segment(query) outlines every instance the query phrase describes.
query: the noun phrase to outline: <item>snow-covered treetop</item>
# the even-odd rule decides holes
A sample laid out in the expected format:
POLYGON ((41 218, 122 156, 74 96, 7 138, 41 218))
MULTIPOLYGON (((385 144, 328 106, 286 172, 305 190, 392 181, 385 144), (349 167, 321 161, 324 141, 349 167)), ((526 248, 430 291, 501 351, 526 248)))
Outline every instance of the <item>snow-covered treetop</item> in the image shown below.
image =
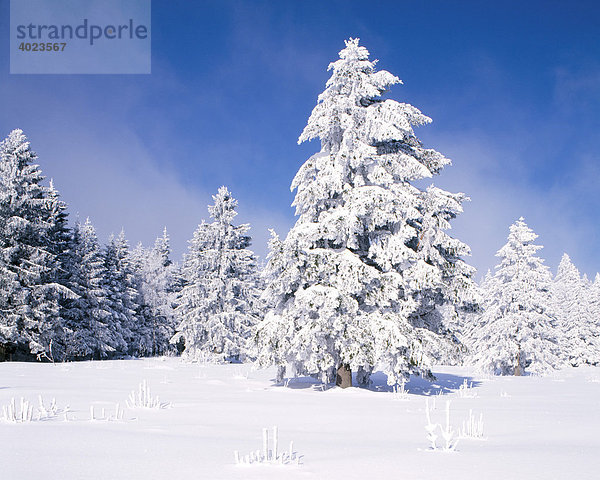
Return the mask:
POLYGON ((162 264, 164 268, 172 264, 170 257, 171 250, 170 249, 170 238, 167 231, 167 227, 164 227, 162 237, 157 238, 153 249, 153 253, 161 258, 162 264))
POLYGON ((1 160, 9 160, 9 156, 16 161, 16 165, 20 168, 27 164, 31 163, 31 161, 37 159, 37 155, 30 150, 30 144, 26 137, 21 129, 15 129, 1 142, 2 148, 1 150, 4 158, 1 160))
POLYGON ((38 185, 44 179, 38 165, 33 164, 37 159, 37 155, 30 148, 30 144, 22 130, 15 128, 0 144, 0 181, 3 185, 2 195, 6 195, 24 197, 19 199, 24 202, 25 192, 27 189, 27 196, 31 198, 38 198, 44 195, 48 189, 38 185), (27 182, 15 181, 16 177, 27 177, 27 182))
POLYGON ((208 208, 210 216, 217 222, 223 224, 231 224, 233 219, 237 214, 236 210, 238 203, 232 196, 227 187, 221 186, 218 191, 217 195, 213 195, 214 205, 210 205, 208 208))
POLYGON ((510 226, 510 231, 507 243, 495 254, 502 259, 500 264, 496 267, 501 275, 511 278, 520 278, 532 271, 542 271, 550 275, 547 267, 543 264, 544 260, 535 256, 536 252, 544 247, 540 245, 535 245, 533 242, 539 237, 526 224, 522 216, 514 224, 510 226))
MULTIPOLYGON (((406 184, 414 180, 431 177, 452 162, 434 149, 425 149, 414 133, 413 126, 430 123, 431 119, 411 105, 381 98, 390 86, 401 82, 397 77, 384 70, 375 71, 376 61, 368 61, 368 50, 358 45, 358 39, 349 39, 340 54, 340 60, 330 64, 329 68, 333 73, 313 110, 306 126, 299 138, 299 143, 317 138, 321 139, 321 151, 312 157, 300 168, 290 187, 298 191, 293 205, 297 207, 296 213, 300 215, 310 212, 311 220, 315 222, 314 213, 336 206, 336 198, 355 187, 366 187, 375 186, 390 190, 396 189, 398 184, 406 184)), ((385 192, 372 191, 369 195, 381 197, 385 192)), ((407 210, 410 206, 395 207, 407 210)))
MULTIPOLYGON (((330 64, 328 70, 333 70, 332 76, 327 82, 325 91, 321 94, 305 128, 299 138, 298 143, 318 138, 322 141, 322 151, 347 155, 351 158, 358 154, 381 154, 377 147, 382 147, 385 142, 405 142, 418 149, 422 146, 414 133, 412 126, 430 123, 431 119, 411 105, 391 100, 384 100, 380 97, 394 84, 402 83, 399 78, 384 70, 376 71, 375 66, 378 61, 368 61, 369 53, 366 48, 359 46, 359 39, 351 39, 346 42, 346 47, 339 53, 340 59, 330 64)), ((450 162, 437 152, 427 151, 433 156, 420 167, 413 165, 419 171, 418 175, 410 179, 429 177, 450 162)))
POLYGON ((558 267, 557 272, 555 279, 556 282, 573 283, 581 283, 581 278, 580 273, 576 266, 572 262, 568 254, 564 253, 562 257, 558 267))
POLYGON ((90 218, 88 217, 83 225, 77 222, 76 227, 74 231, 74 235, 78 238, 84 240, 81 242, 86 244, 90 243, 98 247, 97 242, 97 234, 95 228, 91 222, 90 218))

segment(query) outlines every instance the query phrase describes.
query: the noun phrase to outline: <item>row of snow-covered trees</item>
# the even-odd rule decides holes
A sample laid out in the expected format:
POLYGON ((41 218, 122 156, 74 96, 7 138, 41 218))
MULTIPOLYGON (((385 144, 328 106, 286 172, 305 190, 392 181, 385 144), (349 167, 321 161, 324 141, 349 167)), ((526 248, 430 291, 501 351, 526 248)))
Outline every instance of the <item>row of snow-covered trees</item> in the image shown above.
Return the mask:
POLYGON ((512 227, 508 243, 497 254, 502 259, 494 275, 487 276, 480 290, 473 281, 474 269, 463 260, 470 247, 446 234, 452 220, 461 213, 465 195, 451 193, 433 186, 423 189, 414 183, 440 173, 451 161, 437 151, 423 147, 413 128, 432 121, 411 105, 383 98, 390 86, 402 82, 386 70, 377 70, 366 49, 352 38, 329 69, 333 72, 298 141, 320 140, 321 149, 301 166, 292 183, 298 220, 283 239, 273 234, 266 266, 259 276, 256 257, 250 249, 249 225, 234 225, 237 203, 225 186, 218 190, 209 209, 212 223, 202 222, 195 231, 181 268, 171 262, 166 231, 152 249, 129 249, 123 233, 101 247, 90 221, 68 228, 66 207, 51 184, 47 188, 23 132, 16 130, 0 145, 0 349, 25 351, 54 359, 103 358, 119 355, 151 355, 165 353, 176 344, 188 358, 255 359, 261 366, 278 365, 278 376, 311 374, 344 386, 351 385, 354 370, 358 384, 366 385, 374 368, 383 370, 392 384, 412 374, 430 376, 433 363, 456 363, 470 357, 481 368, 500 374, 538 372, 564 364, 597 363, 600 356, 598 318, 600 278, 590 287, 565 258, 554 281, 536 252, 535 235, 521 219, 512 227))
POLYGON ((77 222, 73 228, 68 227, 66 207, 51 181, 49 187, 43 184, 44 178, 28 141, 21 130, 13 130, 0 145, 0 360, 8 355, 20 357, 32 355, 53 360, 99 358, 117 355, 144 355, 165 353, 174 330, 173 297, 179 283, 169 256, 169 241, 166 231, 150 251, 140 247, 131 251, 123 233, 102 247, 89 220, 82 224, 77 222))
POLYGON ((105 358, 116 355, 153 355, 166 353, 174 326, 172 304, 178 281, 169 256, 169 239, 165 229, 163 236, 158 238, 153 248, 149 250, 139 246, 131 251, 123 232, 116 237, 111 237, 104 248, 100 247, 94 228, 88 219, 84 224, 76 224, 66 251, 64 270, 65 285, 74 294, 60 302, 65 347, 63 354, 66 358, 105 358))
POLYGON ((600 275, 597 274, 594 283, 582 276, 565 253, 554 278, 542 259, 535 254, 543 247, 533 244, 537 237, 521 217, 511 228, 507 243, 496 253, 500 260, 493 275, 489 271, 481 283, 482 302, 479 312, 467 315, 463 328, 464 340, 470 349, 469 360, 482 370, 497 374, 521 375, 526 372, 541 373, 567 365, 600 364, 600 275))
POLYGON ((219 190, 209 211, 214 222, 200 224, 191 241, 189 250, 181 267, 171 261, 169 239, 166 229, 151 248, 130 248, 123 232, 102 246, 90 220, 68 227, 67 208, 52 183, 44 187, 44 178, 29 142, 21 130, 13 130, 0 145, 0 359, 35 357, 54 361, 157 355, 184 349, 189 359, 203 355, 226 359, 244 359, 251 330, 258 320, 257 302, 260 284, 256 258, 250 249, 249 225, 233 226, 237 203, 224 186, 219 190))

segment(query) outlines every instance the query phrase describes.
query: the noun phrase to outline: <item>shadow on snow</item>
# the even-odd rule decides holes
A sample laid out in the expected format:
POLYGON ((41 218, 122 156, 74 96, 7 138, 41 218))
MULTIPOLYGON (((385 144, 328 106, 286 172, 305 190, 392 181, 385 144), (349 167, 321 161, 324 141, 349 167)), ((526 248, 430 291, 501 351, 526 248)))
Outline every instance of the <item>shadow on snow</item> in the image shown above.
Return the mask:
MULTIPOLYGON (((409 381, 405 383, 405 389, 409 394, 426 396, 453 393, 458 390, 460 386, 464 384, 465 380, 470 387, 478 387, 482 383, 469 376, 464 376, 445 373, 436 373, 435 380, 431 381, 421 377, 415 376, 411 376, 409 381)), ((275 385, 295 389, 311 389, 319 391, 328 389, 334 386, 330 384, 326 385, 317 378, 309 376, 299 376, 297 377, 287 378, 281 383, 275 385)), ((371 375, 371 383, 367 389, 376 392, 394 392, 395 387, 387 384, 387 376, 383 372, 377 371, 371 375)), ((353 373, 353 385, 357 386, 355 375, 353 373)))
MULTIPOLYGON (((465 380, 469 386, 478 387, 482 382, 473 379, 472 377, 445 373, 435 373, 435 380, 431 381, 419 376, 411 376, 404 386, 405 390, 410 394, 426 396, 452 393, 458 390, 460 386, 464 384, 465 380)), ((387 375, 378 371, 371 374, 371 383, 369 390, 384 392, 394 392, 394 386, 387 385, 387 375)))

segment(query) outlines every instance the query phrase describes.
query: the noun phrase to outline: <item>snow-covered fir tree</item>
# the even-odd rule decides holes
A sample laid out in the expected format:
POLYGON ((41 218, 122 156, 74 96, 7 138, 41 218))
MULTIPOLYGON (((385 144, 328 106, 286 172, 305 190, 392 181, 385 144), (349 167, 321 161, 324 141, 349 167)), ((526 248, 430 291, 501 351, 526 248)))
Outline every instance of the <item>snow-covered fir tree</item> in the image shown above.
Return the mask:
POLYGON ((48 190, 48 201, 47 205, 49 213, 49 227, 48 231, 49 243, 49 247, 52 253, 57 256, 58 266, 57 278, 62 279, 61 283, 66 285, 68 273, 66 266, 72 235, 71 231, 68 225, 67 205, 61 200, 58 190, 54 187, 54 183, 51 179, 48 190))
POLYGON ((155 243, 153 249, 153 255, 157 256, 160 260, 160 262, 164 267, 168 267, 174 264, 173 263, 170 257, 171 253, 170 238, 166 227, 164 227, 162 236, 156 238, 155 243))
POLYGON ((255 308, 258 295, 256 257, 249 248, 252 239, 246 234, 250 228, 248 224, 235 226, 233 222, 236 212, 237 202, 226 187, 221 187, 213 198, 215 204, 208 207, 213 223, 202 222, 194 233, 182 269, 184 286, 179 295, 177 311, 181 321, 171 342, 175 343, 182 339, 185 344, 184 356, 190 359, 211 358, 218 360, 243 360, 246 354, 246 344, 251 328, 257 321, 255 308))
POLYGON ((140 245, 132 251, 132 265, 134 266, 135 282, 138 294, 138 325, 134 343, 134 350, 137 355, 159 355, 167 353, 171 348, 169 342, 175 332, 176 320, 174 307, 177 288, 177 268, 170 259, 170 247, 168 234, 165 227, 162 237, 158 237, 152 249, 147 249, 140 245))
POLYGON ((594 280, 591 284, 589 288, 588 296, 589 300, 589 307, 592 320, 595 326, 595 334, 600 337, 600 273, 597 273, 594 280))
POLYGON ((553 318, 550 291, 552 279, 550 271, 536 254, 542 247, 533 243, 538 236, 530 229, 522 217, 511 226, 507 243, 495 255, 500 258, 500 263, 496 266, 494 276, 486 278, 483 287, 483 314, 473 326, 469 334, 469 342, 472 352, 472 362, 483 371, 499 375, 522 375, 526 372, 541 374, 560 365, 556 340, 557 333, 553 327, 553 318))
POLYGON ((64 204, 59 200, 58 193, 53 186, 47 187, 42 184, 44 177, 36 162, 37 158, 23 132, 17 129, 12 131, 6 139, 0 143, 0 293, 0 344, 3 350, 15 350, 26 354, 30 353, 43 357, 61 359, 64 340, 62 321, 60 314, 60 298, 73 296, 72 292, 62 284, 60 251, 63 246, 65 228, 64 204))
POLYGON ((83 224, 77 223, 74 229, 68 256, 69 285, 72 291, 76 293, 79 297, 65 301, 63 309, 68 340, 66 352, 69 359, 101 359, 109 357, 118 351, 123 352, 125 345, 117 315, 113 313, 104 288, 104 261, 95 230, 89 219, 83 224))
POLYGON ((133 269, 130 257, 129 246, 123 230, 117 237, 111 236, 105 248, 103 257, 104 263, 104 281, 103 288, 106 295, 112 318, 110 322, 118 329, 117 336, 123 338, 124 343, 118 347, 117 352, 125 354, 135 354, 135 339, 138 332, 139 323, 136 314, 138 307, 136 302, 137 294, 133 269))
POLYGON ((597 326, 597 318, 594 318, 592 300, 592 290, 587 279, 582 278, 578 269, 571 261, 569 256, 565 253, 560 262, 551 288, 553 306, 556 316, 558 329, 560 333, 561 354, 565 361, 574 366, 585 364, 590 364, 594 365, 600 363, 600 333, 597 326))
POLYGON ((136 293, 135 300, 136 308, 135 317, 136 321, 135 328, 135 333, 132 337, 130 348, 133 354, 137 356, 151 356, 154 345, 153 330, 153 321, 152 308, 146 302, 145 297, 148 293, 147 289, 146 264, 151 254, 150 249, 144 247, 141 242, 137 246, 130 251, 130 263, 133 274, 133 281, 136 293))
POLYGON ((412 183, 439 173, 450 161, 437 151, 425 148, 415 135, 413 127, 430 123, 431 119, 409 104, 382 98, 390 86, 402 82, 386 70, 376 70, 367 50, 351 38, 340 53, 340 59, 330 64, 331 76, 298 141, 320 139, 322 149, 301 166, 291 185, 296 192, 294 204, 299 219, 283 241, 273 237, 266 271, 267 285, 263 297, 269 308, 254 337, 258 350, 258 360, 262 365, 277 364, 281 375, 285 364, 292 368, 291 374, 320 374, 329 382, 338 377, 338 384, 351 384, 350 370, 357 370, 359 384, 366 384, 372 369, 378 364, 388 375, 388 381, 393 384, 411 373, 429 375, 432 362, 456 356, 457 350, 444 326, 440 306, 472 301, 474 287, 471 278, 474 270, 461 259, 470 252, 467 245, 449 236, 450 221, 462 212, 463 194, 453 194, 432 186, 423 191, 412 183))
POLYGON ((55 360, 68 358, 68 349, 70 342, 68 329, 64 325, 64 305, 78 296, 71 288, 69 276, 69 258, 72 236, 72 232, 68 225, 67 205, 61 199, 58 191, 54 186, 52 178, 49 183, 48 198, 49 196, 48 207, 50 216, 48 234, 48 242, 49 250, 56 258, 54 279, 56 283, 67 288, 71 292, 61 294, 59 298, 59 317, 56 321, 63 324, 63 327, 57 330, 57 335, 53 337, 52 353, 55 360))

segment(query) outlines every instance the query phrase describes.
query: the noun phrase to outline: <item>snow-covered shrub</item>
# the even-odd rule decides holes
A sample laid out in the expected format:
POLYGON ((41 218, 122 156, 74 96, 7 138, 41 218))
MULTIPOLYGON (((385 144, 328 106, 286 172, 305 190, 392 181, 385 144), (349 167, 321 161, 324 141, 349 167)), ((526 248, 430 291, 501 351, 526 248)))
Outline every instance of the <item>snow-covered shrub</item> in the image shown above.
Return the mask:
POLYGON ((53 398, 49 406, 45 405, 41 395, 38 396, 39 406, 35 409, 32 402, 22 397, 18 404, 13 396, 9 404, 2 407, 2 415, 0 419, 6 422, 15 423, 23 423, 53 419, 64 413, 64 420, 68 422, 68 417, 69 407, 59 408, 56 403, 56 399, 53 398))
POLYGON ((428 399, 426 399, 425 411, 426 413, 427 424, 425 428, 427 432, 427 439, 431 442, 430 449, 433 450, 438 450, 436 442, 438 435, 434 432, 439 428, 441 436, 444 440, 444 445, 442 446, 442 450, 447 452, 455 450, 458 443, 458 439, 455 434, 453 427, 450 424, 450 401, 446 401, 445 416, 445 425, 432 423, 431 418, 431 410, 428 399))
POLYGON ((151 392, 146 380, 144 380, 139 384, 138 389, 131 392, 126 402, 127 407, 131 409, 136 408, 147 408, 156 409, 165 408, 170 404, 166 403, 161 403, 158 396, 152 396, 151 392))
POLYGON ((431 418, 431 412, 434 408, 430 408, 429 399, 426 399, 425 409, 427 422, 425 429, 427 432, 427 438, 431 443, 430 449, 435 450, 437 449, 436 441, 438 436, 435 431, 439 425, 432 423, 431 418))
POLYGON ((450 406, 451 402, 447 400, 445 409, 446 415, 446 420, 444 428, 440 425, 441 434, 445 441, 443 449, 445 451, 452 451, 456 448, 458 441, 453 428, 450 424, 450 406))
POLYGON ((473 410, 469 410, 469 418, 463 421, 462 426, 460 433, 460 438, 483 439, 483 431, 484 425, 482 412, 477 420, 472 411, 473 410))
POLYGON ((463 383, 459 388, 458 391, 460 399, 461 398, 475 398, 478 394, 473 390, 473 386, 472 381, 469 385, 466 378, 465 380, 464 378, 463 383))
POLYGON ((18 405, 13 397, 8 405, 3 406, 2 411, 3 414, 2 419, 7 422, 16 423, 24 423, 33 421, 33 405, 27 400, 22 397, 18 405))
POLYGON ((400 387, 399 388, 397 383, 393 388, 394 398, 394 400, 407 400, 409 399, 408 394, 409 390, 405 389, 405 383, 404 381, 400 383, 400 387))
POLYGON ((235 463, 239 465, 256 464, 274 464, 287 465, 294 464, 299 465, 301 456, 293 450, 293 441, 290 442, 288 451, 279 452, 279 444, 278 429, 275 425, 272 429, 272 449, 269 448, 269 432, 268 428, 263 428, 263 437, 262 450, 251 451, 250 453, 244 456, 240 456, 239 451, 234 451, 235 463))
POLYGON ((52 419, 57 417, 63 413, 65 421, 69 420, 68 419, 69 406, 62 408, 57 407, 56 398, 53 398, 49 406, 46 406, 41 395, 39 395, 38 400, 39 404, 37 412, 37 420, 43 420, 52 419))

